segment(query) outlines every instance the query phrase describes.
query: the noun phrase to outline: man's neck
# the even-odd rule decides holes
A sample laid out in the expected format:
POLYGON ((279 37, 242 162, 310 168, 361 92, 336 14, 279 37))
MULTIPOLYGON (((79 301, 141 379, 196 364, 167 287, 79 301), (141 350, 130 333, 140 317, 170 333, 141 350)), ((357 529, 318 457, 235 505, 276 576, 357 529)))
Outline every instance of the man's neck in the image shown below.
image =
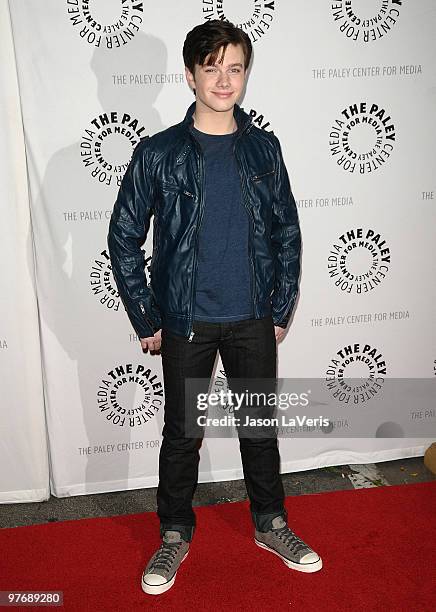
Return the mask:
POLYGON ((237 125, 233 115, 233 108, 228 111, 220 113, 207 109, 206 110, 199 108, 198 103, 192 117, 194 127, 198 130, 205 133, 215 135, 221 135, 233 133, 237 130, 237 125))

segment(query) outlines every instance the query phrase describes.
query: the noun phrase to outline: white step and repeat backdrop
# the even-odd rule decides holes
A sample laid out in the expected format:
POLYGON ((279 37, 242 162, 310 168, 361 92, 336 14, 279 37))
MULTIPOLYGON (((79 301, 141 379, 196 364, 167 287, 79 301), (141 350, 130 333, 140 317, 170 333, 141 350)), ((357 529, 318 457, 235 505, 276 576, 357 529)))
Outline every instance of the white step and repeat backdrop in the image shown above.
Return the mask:
POLYGON ((23 129, 20 112, 20 103, 10 18, 7 2, 0 0, 0 125, 1 129, 0 150, 0 393, 0 503, 37 501, 49 497, 49 468, 47 435, 44 411, 43 391, 33 253, 23 129))
MULTIPOLYGON (((433 378, 436 357, 434 308, 435 298, 435 54, 436 4, 431 0, 367 0, 298 2, 281 0, 196 0, 160 2, 129 0, 9 0, 23 117, 35 245, 52 494, 62 496, 156 486, 164 399, 161 361, 158 355, 143 354, 118 297, 105 244, 109 219, 120 182, 137 141, 181 120, 193 97, 185 81, 181 49, 187 31, 207 18, 226 18, 246 29, 254 44, 254 62, 242 106, 262 129, 271 130, 280 138, 298 206, 304 241, 300 295, 291 327, 279 348, 279 377, 328 378, 343 369, 351 376, 367 375, 368 368, 382 378, 433 378), (363 371, 353 366, 362 356, 367 362, 363 371)), ((345 437, 289 438, 280 440, 283 472, 351 462, 360 463, 421 455, 434 437, 435 413, 411 405, 408 417, 422 420, 429 437, 371 438, 345 437)), ((237 439, 206 439, 202 449, 200 481, 242 478, 237 439)), ((151 232, 144 248, 150 262, 151 232)), ((366 410, 363 402, 352 409, 366 410)), ((216 373, 223 369, 217 358, 216 373)))

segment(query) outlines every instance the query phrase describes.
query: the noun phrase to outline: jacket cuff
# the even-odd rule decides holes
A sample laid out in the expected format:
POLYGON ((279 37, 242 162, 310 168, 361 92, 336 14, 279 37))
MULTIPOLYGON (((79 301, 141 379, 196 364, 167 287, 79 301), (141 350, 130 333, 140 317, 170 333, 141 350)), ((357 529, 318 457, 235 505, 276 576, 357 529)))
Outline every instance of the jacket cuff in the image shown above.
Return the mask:
POLYGON ((135 331, 139 338, 146 338, 154 336, 155 332, 161 329, 161 318, 156 308, 153 308, 153 315, 149 313, 149 308, 146 309, 143 302, 135 303, 130 309, 125 308, 130 321, 135 331))
POLYGON ((272 317, 275 326, 281 327, 285 329, 286 329, 293 312, 296 301, 296 295, 288 307, 287 314, 284 316, 278 316, 274 313, 274 309, 273 308, 272 317))

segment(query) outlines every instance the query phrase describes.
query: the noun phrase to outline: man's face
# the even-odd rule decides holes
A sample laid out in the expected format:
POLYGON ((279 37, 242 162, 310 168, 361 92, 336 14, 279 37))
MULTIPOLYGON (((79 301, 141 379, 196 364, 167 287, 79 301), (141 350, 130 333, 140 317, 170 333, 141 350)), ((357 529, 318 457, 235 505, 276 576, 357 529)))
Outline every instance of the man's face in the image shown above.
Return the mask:
MULTIPOLYGON (((222 63, 217 63, 212 66, 206 64, 208 58, 207 56, 203 66, 196 64, 194 76, 186 67, 186 77, 189 84, 192 88, 196 90, 196 98, 197 106, 202 106, 216 112, 223 112, 231 110, 242 93, 244 86, 246 74, 244 67, 244 56, 242 47, 228 44, 222 63)), ((218 56, 218 60, 221 59, 221 50, 218 56)))

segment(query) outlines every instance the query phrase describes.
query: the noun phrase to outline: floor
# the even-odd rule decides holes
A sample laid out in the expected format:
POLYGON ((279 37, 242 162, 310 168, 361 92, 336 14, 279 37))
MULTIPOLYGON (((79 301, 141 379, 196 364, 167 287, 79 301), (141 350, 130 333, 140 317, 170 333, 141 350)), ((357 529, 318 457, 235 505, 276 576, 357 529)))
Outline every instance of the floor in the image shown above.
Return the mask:
MULTIPOLYGON (((83 518, 107 516, 155 511, 155 488, 60 498, 51 496, 49 500, 37 503, 0 504, 0 527, 5 528, 83 518)), ((356 488, 396 485, 436 480, 436 476, 424 466, 423 457, 417 457, 373 464, 336 466, 304 471, 282 475, 286 496, 300 495, 356 488)), ((243 480, 223 482, 199 484, 194 497, 194 505, 206 505, 246 500, 247 496, 243 480)))

